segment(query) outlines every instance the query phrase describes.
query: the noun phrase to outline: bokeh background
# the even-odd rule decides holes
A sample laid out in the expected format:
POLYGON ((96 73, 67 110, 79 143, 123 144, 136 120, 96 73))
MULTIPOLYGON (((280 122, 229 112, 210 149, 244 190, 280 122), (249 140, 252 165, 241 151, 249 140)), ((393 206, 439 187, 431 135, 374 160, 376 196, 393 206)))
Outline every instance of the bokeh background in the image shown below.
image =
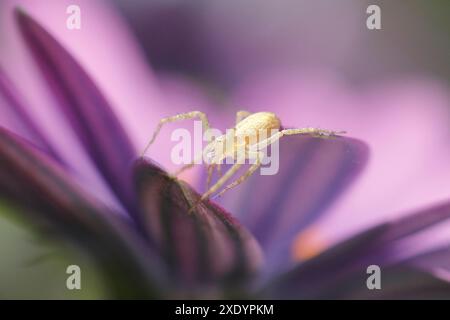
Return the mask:
POLYGON ((446 17, 450 9, 450 4, 444 0, 423 1, 415 0, 405 3, 401 1, 365 1, 349 0, 335 1, 325 0, 313 1, 305 0, 259 1, 255 0, 239 1, 153 1, 138 0, 130 1, 114 1, 127 19, 138 37, 151 63, 157 70, 182 72, 215 84, 219 91, 226 90, 242 77, 258 71, 262 68, 285 68, 299 70, 307 68, 326 68, 338 72, 354 84, 380 81, 389 77, 405 74, 418 73, 448 79, 449 73, 448 55, 449 51, 448 32, 449 23, 446 17), (382 31, 372 32, 365 27, 366 9, 370 4, 378 4, 382 10, 382 31))
MULTIPOLYGON (((426 79, 427 83, 438 83, 439 87, 448 88, 450 77, 450 19, 450 2, 446 0, 373 1, 349 0, 262 0, 228 1, 142 0, 111 0, 106 2, 112 12, 125 22, 154 72, 162 79, 181 78, 203 90, 210 104, 221 114, 229 114, 231 122, 236 108, 229 97, 243 84, 264 74, 313 74, 320 79, 320 75, 325 74, 327 78, 337 76, 356 92, 362 88, 414 78, 426 79), (366 28, 366 8, 371 4, 380 5, 382 12, 382 30, 372 31, 366 28)), ((0 298, 100 298, 106 296, 99 273, 82 253, 62 245, 48 242, 34 233, 33 227, 15 218, 14 207, 0 203, 0 298), (65 266, 75 261, 82 267, 85 285, 81 291, 68 291, 65 287, 65 266)), ((8 18, 0 14, 0 52, 13 45, 5 27, 8 18)), ((6 69, 13 70, 15 59, 1 54, 0 63, 7 64, 6 69)), ((66 17, 65 13, 53 9, 49 4, 47 15, 66 17)), ((0 0, 0 12, 5 13, 10 1, 0 0)), ((17 83, 27 74, 18 72, 11 75, 17 83)), ((43 12, 50 1, 39 1, 43 12)), ((117 61, 110 68, 120 67, 121 62, 117 61)), ((140 86, 138 78, 135 83, 123 84, 140 86)), ((168 108, 166 114, 174 113, 168 108)), ((272 111, 278 112, 275 104, 272 111)), ((90 59, 84 55, 81 60, 90 59)), ((418 131, 422 124, 417 123, 418 131)), ((392 121, 388 116, 386 122, 392 121)))

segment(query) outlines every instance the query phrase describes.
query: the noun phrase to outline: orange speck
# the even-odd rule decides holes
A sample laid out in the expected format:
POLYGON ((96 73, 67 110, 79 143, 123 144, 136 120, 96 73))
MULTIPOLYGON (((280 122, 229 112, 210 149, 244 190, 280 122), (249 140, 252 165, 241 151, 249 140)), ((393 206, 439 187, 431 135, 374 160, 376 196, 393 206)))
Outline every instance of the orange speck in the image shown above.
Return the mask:
POLYGON ((309 259, 317 255, 323 251, 327 246, 325 240, 320 236, 320 232, 314 228, 309 228, 302 232, 297 235, 293 242, 292 250, 292 254, 294 261, 301 261, 309 259))

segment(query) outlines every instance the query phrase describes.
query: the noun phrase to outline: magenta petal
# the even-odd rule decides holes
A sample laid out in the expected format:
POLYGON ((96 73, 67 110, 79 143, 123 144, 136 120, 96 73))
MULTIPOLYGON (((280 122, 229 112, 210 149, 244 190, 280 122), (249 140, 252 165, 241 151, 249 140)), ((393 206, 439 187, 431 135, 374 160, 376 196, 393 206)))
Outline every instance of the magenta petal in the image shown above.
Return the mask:
POLYGON ((189 284, 222 280, 227 280, 227 284, 233 284, 232 280, 237 280, 255 271, 261 263, 260 249, 255 239, 228 214, 215 204, 208 202, 199 203, 197 207, 190 212, 190 208, 199 201, 200 196, 185 182, 176 180, 154 165, 143 158, 136 163, 135 178, 141 207, 144 214, 142 221, 149 233, 151 238, 167 262, 174 277, 182 283, 189 284))
POLYGON ((276 298, 286 297, 290 298, 309 299, 349 299, 353 300, 362 299, 379 299, 388 300, 411 299, 415 300, 420 299, 450 299, 450 283, 428 272, 403 264, 384 267, 381 270, 381 290, 369 290, 366 283, 369 276, 364 269, 342 278, 333 279, 319 291, 309 291, 307 286, 302 291, 299 287, 292 296, 286 296, 286 291, 280 288, 279 294, 275 293, 276 298))
POLYGON ((267 256, 268 268, 273 270, 280 266, 284 268, 288 267, 291 261, 291 251, 293 240, 298 233, 321 216, 362 170, 366 163, 368 156, 368 147, 362 142, 355 139, 340 137, 333 139, 324 139, 296 136, 291 136, 280 139, 280 151, 279 172, 274 175, 263 176, 257 172, 243 184, 225 194, 222 202, 227 209, 236 214, 239 218, 252 232, 261 244, 267 256))
POLYGON ((450 171, 447 166, 450 161, 448 137, 450 103, 448 86, 438 81, 421 77, 408 76, 354 87, 335 74, 325 70, 304 70, 297 72, 290 70, 270 70, 237 84, 236 104, 256 107, 263 110, 276 107, 277 114, 286 125, 301 126, 320 126, 326 128, 343 129, 369 145, 371 153, 370 160, 361 176, 349 192, 340 197, 330 213, 315 226, 324 242, 333 243, 363 229, 417 208, 429 203, 436 203, 450 198, 450 171), (416 126, 420 122, 420 129, 416 126))
POLYGON ((35 21, 23 12, 18 10, 17 17, 21 30, 25 37, 28 44, 41 68, 44 75, 54 93, 59 99, 61 110, 67 117, 91 158, 116 195, 132 213, 134 213, 133 196, 131 192, 130 177, 131 162, 136 154, 127 136, 109 105, 90 78, 75 60, 54 38, 35 21))
POLYGON ((387 225, 381 225, 342 243, 325 252, 317 257, 307 261, 294 270, 279 277, 263 290, 264 295, 277 299, 421 299, 441 299, 450 297, 450 283, 439 278, 429 270, 422 271, 414 267, 410 263, 390 264, 385 265, 375 257, 367 257, 376 252, 379 239, 387 229, 387 225), (367 267, 373 264, 380 265, 382 274, 382 290, 368 290, 366 283, 368 276, 367 267))
POLYGON ((393 300, 406 299, 418 300, 425 299, 450 299, 450 283, 439 278, 429 272, 425 272, 402 263, 401 265, 395 265, 382 268, 382 283, 381 290, 368 290, 366 283, 368 274, 359 272, 353 274, 328 291, 323 293, 319 298, 338 299, 389 299, 393 300))
POLYGON ((38 146, 54 157, 56 159, 60 160, 59 156, 55 152, 28 114, 18 93, 11 82, 7 77, 3 70, 0 67, 0 125, 24 137, 38 146))
MULTIPOLYGON (((448 228, 446 223, 450 217, 450 202, 430 207, 385 223, 386 227, 385 231, 381 234, 376 246, 366 255, 373 260, 380 260, 380 263, 394 263, 409 258, 413 259, 419 254, 423 254, 442 246, 442 242, 438 234, 435 227, 444 227, 441 232, 447 232, 448 228)), ((433 267, 431 262, 430 268, 433 267)))
MULTIPOLYGON (((433 252, 438 248, 448 246, 448 224, 450 216, 450 202, 436 205, 396 219, 387 223, 387 229, 379 240, 375 251, 372 256, 378 255, 383 260, 388 263, 410 259, 414 260, 418 255, 422 255, 433 252)), ((440 267, 430 258, 427 270, 431 270, 440 267)))
MULTIPOLYGON (((321 254, 299 265, 291 271, 280 277, 268 287, 270 292, 281 292, 292 297, 304 297, 301 295, 318 295, 323 292, 340 291, 332 287, 340 288, 353 277, 362 274, 366 275, 367 266, 374 264, 385 267, 398 265, 400 257, 396 252, 397 246, 402 241, 407 241, 409 237, 425 229, 450 218, 450 203, 426 210, 374 227, 359 234, 328 249, 321 254)), ((441 266, 428 261, 425 268, 429 272, 441 266)), ((423 261, 425 259, 413 258, 408 262, 400 262, 404 265, 414 265, 419 260, 423 261)), ((431 279, 435 277, 426 276, 431 279)))
MULTIPOLYGON (((386 229, 386 225, 381 225, 376 227, 338 244, 315 257, 302 263, 290 271, 279 276, 270 282, 263 291, 265 295, 275 298, 305 298, 317 296, 349 274, 353 269, 356 260, 367 253, 373 248, 380 237, 386 229)), ((358 269, 363 273, 365 270, 358 269)))
POLYGON ((47 236, 55 236, 72 241, 77 245, 82 247, 99 265, 111 286, 116 297, 155 297, 155 284, 163 279, 160 266, 152 252, 142 239, 138 238, 135 231, 128 222, 82 192, 59 165, 46 155, 30 145, 21 138, 0 127, 0 195, 23 209, 19 212, 27 218, 33 221, 34 225, 41 228, 47 236))
POLYGON ((407 260, 406 263, 413 266, 434 274, 435 275, 449 282, 450 282, 450 245, 446 245, 441 247, 415 256, 407 260))
POLYGON ((390 222, 389 230, 384 236, 384 241, 388 242, 404 238, 425 229, 442 222, 450 218, 450 203, 446 203, 441 205, 435 206, 397 219, 397 220, 390 222))

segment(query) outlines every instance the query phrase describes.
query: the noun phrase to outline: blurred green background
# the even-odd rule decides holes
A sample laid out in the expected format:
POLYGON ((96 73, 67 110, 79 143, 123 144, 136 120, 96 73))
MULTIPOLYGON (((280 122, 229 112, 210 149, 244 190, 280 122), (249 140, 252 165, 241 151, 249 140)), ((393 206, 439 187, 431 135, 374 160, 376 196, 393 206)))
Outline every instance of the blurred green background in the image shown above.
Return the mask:
POLYGON ((4 202, 0 202, 0 299, 98 299, 107 297, 99 273, 89 259, 78 250, 65 244, 47 240, 44 235, 40 234, 24 221, 17 219, 17 208, 10 206, 4 202), (68 265, 77 265, 81 268, 82 290, 67 290, 66 285, 67 276, 66 271, 68 265))

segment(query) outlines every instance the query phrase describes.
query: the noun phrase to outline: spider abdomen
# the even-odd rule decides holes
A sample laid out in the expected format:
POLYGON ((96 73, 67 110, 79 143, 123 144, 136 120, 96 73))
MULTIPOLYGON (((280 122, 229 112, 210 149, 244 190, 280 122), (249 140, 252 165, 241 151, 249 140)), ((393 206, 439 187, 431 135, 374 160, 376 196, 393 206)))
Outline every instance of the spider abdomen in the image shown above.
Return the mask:
POLYGON ((264 134, 269 137, 272 130, 279 130, 281 127, 281 122, 277 116, 273 113, 269 112, 259 112, 250 115, 238 123, 235 128, 236 132, 235 131, 236 136, 254 134, 258 135, 262 130, 267 132, 264 134))

